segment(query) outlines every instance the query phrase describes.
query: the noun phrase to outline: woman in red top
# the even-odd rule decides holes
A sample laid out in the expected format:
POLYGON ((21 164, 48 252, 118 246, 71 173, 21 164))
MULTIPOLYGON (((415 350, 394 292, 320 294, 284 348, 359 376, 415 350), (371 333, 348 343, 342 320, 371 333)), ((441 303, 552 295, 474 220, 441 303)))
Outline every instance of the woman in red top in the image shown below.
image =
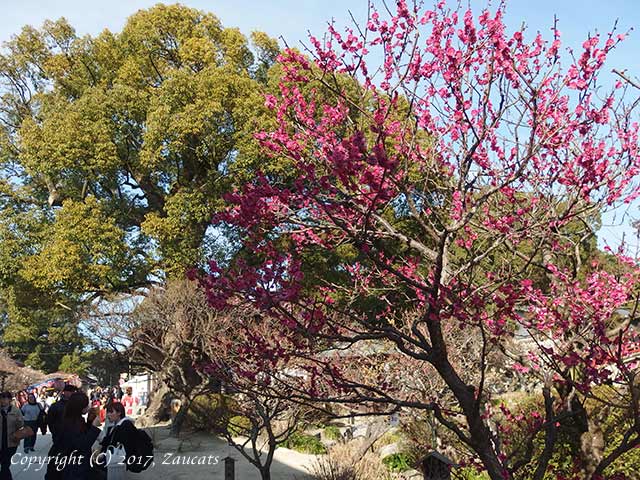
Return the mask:
POLYGON ((126 410, 126 415, 129 416, 133 415, 133 409, 134 405, 138 405, 138 399, 132 395, 132 387, 126 387, 126 393, 122 398, 121 402, 124 406, 126 410))

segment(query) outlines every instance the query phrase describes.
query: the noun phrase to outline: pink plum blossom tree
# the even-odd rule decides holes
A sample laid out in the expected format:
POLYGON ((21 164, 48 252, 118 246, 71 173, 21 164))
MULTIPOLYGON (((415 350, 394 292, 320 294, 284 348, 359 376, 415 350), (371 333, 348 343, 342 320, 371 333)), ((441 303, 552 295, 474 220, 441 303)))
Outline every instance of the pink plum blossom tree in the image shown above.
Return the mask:
POLYGON ((243 247, 229 264, 212 263, 205 281, 211 306, 222 309, 243 299, 277 321, 286 338, 285 346, 247 352, 273 362, 284 356, 299 356, 306 377, 281 375, 277 381, 290 382, 291 396, 390 409, 426 410, 455 435, 493 480, 519 478, 527 467, 536 480, 547 475, 561 427, 569 422, 582 424, 585 435, 594 424, 583 404, 589 400, 609 402, 616 391, 616 404, 629 417, 621 440, 578 465, 583 478, 601 478, 617 458, 640 444, 640 393, 636 373, 640 344, 635 326, 640 271, 636 260, 619 252, 601 253, 593 247, 600 213, 634 201, 640 192, 637 181, 640 164, 635 103, 624 100, 631 86, 622 79, 608 90, 602 86, 607 56, 624 34, 590 35, 578 51, 561 48, 560 31, 554 26, 550 37, 505 27, 503 5, 478 13, 449 9, 442 1, 429 11, 397 0, 394 11, 371 8, 367 24, 339 31, 332 23, 323 39, 312 38, 306 55, 289 48, 279 56, 282 72, 277 93, 266 95, 266 104, 277 114, 277 128, 257 134, 265 153, 290 163, 294 175, 262 175, 225 198, 230 207, 213 221, 235 231, 243 247), (494 406, 497 394, 487 380, 497 351, 508 369, 539 385, 541 410, 525 418, 494 406), (367 376, 336 352, 344 350, 391 366, 367 376), (399 380, 422 376, 436 379, 446 387, 446 394, 426 393, 399 380), (510 444, 510 432, 519 423, 529 437, 517 453, 510 444), (461 363, 458 343, 466 335, 480 340, 461 363))

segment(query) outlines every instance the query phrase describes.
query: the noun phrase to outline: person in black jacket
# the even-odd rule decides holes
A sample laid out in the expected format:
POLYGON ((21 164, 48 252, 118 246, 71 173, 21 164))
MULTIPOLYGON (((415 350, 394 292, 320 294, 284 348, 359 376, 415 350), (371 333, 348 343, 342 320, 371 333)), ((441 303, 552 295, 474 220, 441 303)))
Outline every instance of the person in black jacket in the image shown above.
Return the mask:
POLYGON ((62 472, 62 480, 89 480, 92 471, 90 460, 92 452, 92 447, 101 431, 93 423, 95 419, 95 413, 90 411, 89 400, 86 394, 79 392, 73 394, 66 403, 61 428, 58 432, 58 443, 63 460, 58 465, 58 470, 62 472), (84 413, 89 413, 86 422, 83 417, 84 413))
MULTIPOLYGON (((48 459, 54 459, 60 453, 59 441, 59 432, 61 431, 64 418, 64 411, 67 402, 73 394, 77 392, 77 388, 72 385, 66 385, 62 392, 61 398, 50 406, 46 418, 47 424, 52 436, 52 445, 48 453, 48 459)), ((45 474, 45 480, 58 480, 62 478, 61 473, 57 468, 56 461, 50 460, 47 464, 47 470, 45 474)))
POLYGON ((61 398, 49 408, 47 416, 47 425, 52 435, 52 441, 55 446, 58 434, 63 422, 64 410, 67 402, 72 395, 78 391, 77 387, 70 385, 66 385, 63 390, 61 398))
POLYGON ((134 420, 125 416, 125 408, 121 403, 113 402, 107 406, 107 417, 110 425, 101 443, 101 451, 106 452, 109 446, 116 447, 121 444, 129 457, 135 450, 134 444, 136 437, 136 429, 134 425, 134 420))
POLYGON ((107 450, 111 447, 118 448, 121 444, 124 448, 127 459, 135 452, 136 430, 133 419, 125 416, 125 409, 123 405, 116 401, 111 401, 106 406, 106 413, 107 421, 105 424, 106 431, 104 437, 100 443, 101 447, 100 451, 101 459, 95 462, 96 473, 95 477, 102 479, 106 478, 107 468, 106 461, 109 457, 107 450))

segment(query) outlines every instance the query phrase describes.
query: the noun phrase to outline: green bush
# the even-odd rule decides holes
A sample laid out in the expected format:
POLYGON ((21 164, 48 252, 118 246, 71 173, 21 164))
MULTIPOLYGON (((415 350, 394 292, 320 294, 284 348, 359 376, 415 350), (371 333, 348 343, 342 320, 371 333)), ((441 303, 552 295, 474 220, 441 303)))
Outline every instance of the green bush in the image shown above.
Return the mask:
MULTIPOLYGON (((604 444, 604 456, 610 454, 620 443, 624 434, 632 424, 633 420, 628 410, 614 407, 629 394, 620 393, 608 386, 602 386, 594 390, 594 396, 601 400, 590 399, 586 401, 585 406, 591 423, 589 426, 591 433, 595 424, 602 433, 604 444)), ((582 456, 581 447, 581 437, 586 419, 577 417, 563 420, 558 430, 558 438, 544 480, 555 480, 559 478, 576 478, 576 473, 582 467, 579 463, 582 456)), ((429 441, 433 430, 430 418, 417 416, 403 423, 401 431, 403 439, 402 451, 408 453, 411 458, 421 458, 434 448, 429 441)), ((502 425, 511 427, 509 434, 504 437, 503 452, 515 462, 519 461, 526 450, 529 433, 526 425, 508 421, 498 415, 496 418, 502 425)), ((533 422, 533 412, 544 412, 544 403, 542 395, 528 396, 518 393, 496 399, 495 406, 505 402, 513 414, 533 422)), ((627 478, 639 478, 640 466, 640 448, 635 448, 620 456, 604 473, 604 478, 612 479, 627 478)), ((442 426, 438 426, 437 433, 439 440, 449 447, 448 455, 457 463, 463 463, 472 459, 467 450, 452 433, 442 426)), ((530 480, 535 470, 536 462, 544 448, 544 430, 534 438, 533 461, 518 471, 518 478, 522 480, 530 480)), ((452 470, 452 478, 463 480, 484 480, 489 478, 483 473, 478 473, 473 469, 461 468, 452 470)))
POLYGON ((237 404, 233 398, 225 395, 216 394, 198 396, 191 404, 186 416, 186 425, 190 428, 196 430, 214 433, 220 433, 226 429, 234 436, 246 436, 249 432, 251 428, 251 423, 249 419, 245 417, 237 415, 237 404))
POLYGON ((404 453, 396 453, 386 457, 382 460, 383 464, 392 472, 397 473, 401 473, 406 471, 412 468, 412 459, 408 454, 404 453))
POLYGON ((455 469, 452 470, 452 479, 457 480, 490 480, 488 475, 484 472, 478 472, 475 468, 466 467, 465 468, 455 469))
POLYGON ((339 441, 342 437, 342 436, 338 427, 331 425, 328 426, 323 429, 324 437, 328 440, 339 441))
MULTIPOLYGON (((571 477, 574 459, 578 458, 578 453, 580 440, 574 425, 569 424, 561 426, 558 430, 558 439, 544 479, 549 480, 564 476, 571 477)), ((525 425, 515 423, 509 435, 509 444, 504 446, 508 455, 515 453, 514 461, 520 460, 522 452, 526 451, 526 446, 529 434, 525 425)), ((511 407, 512 412, 520 415, 524 418, 533 418, 533 412, 545 411, 542 396, 533 396, 520 400, 511 407)), ((535 460, 541 453, 544 447, 544 431, 540 431, 534 441, 534 450, 533 457, 534 461, 525 466, 519 473, 520 477, 526 480, 532 477, 536 467, 535 460)))
MULTIPOLYGON (((433 432, 433 422, 428 415, 417 414, 417 415, 405 418, 398 433, 400 437, 401 451, 406 453, 412 458, 417 459, 421 459, 431 452, 438 449, 437 446, 432 444, 433 432)), ((469 459, 468 449, 463 446, 458 438, 449 430, 443 426, 438 425, 437 432, 437 438, 448 448, 446 453, 457 463, 462 463, 469 459)))
POLYGON ((252 425, 250 419, 246 417, 242 416, 234 416, 229 419, 227 426, 227 430, 233 437, 240 436, 246 436, 250 433, 252 425))
POLYGON ((280 446, 286 448, 297 451, 301 453, 313 454, 318 455, 327 453, 327 449, 316 437, 300 433, 293 433, 286 441, 281 443, 280 446))
POLYGON ((210 432, 217 432, 224 423, 224 419, 227 415, 227 404, 222 395, 215 394, 203 395, 196 398, 191 404, 186 416, 185 422, 187 427, 191 429, 210 432))
MULTIPOLYGON (((600 426, 603 433, 605 448, 604 456, 607 456, 620 444, 626 431, 633 425, 633 419, 624 410, 600 404, 594 406, 591 402, 587 402, 587 408, 592 411, 592 418, 607 418, 600 426)), ((640 470, 640 448, 634 448, 619 457, 617 461, 604 471, 605 478, 638 478, 638 473, 640 470)), ((608 396, 603 389, 597 392, 600 397, 606 397, 610 396, 610 400, 614 405, 616 398, 612 391, 608 396)))

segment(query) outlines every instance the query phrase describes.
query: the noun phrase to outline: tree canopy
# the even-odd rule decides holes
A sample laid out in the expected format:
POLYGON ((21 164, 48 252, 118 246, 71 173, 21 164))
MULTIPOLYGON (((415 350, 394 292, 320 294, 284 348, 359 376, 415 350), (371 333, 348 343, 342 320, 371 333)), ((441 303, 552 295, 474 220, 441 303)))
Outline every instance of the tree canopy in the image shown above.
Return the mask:
POLYGON ((188 269, 217 252, 216 232, 208 229, 212 215, 221 207, 221 196, 232 188, 239 176, 269 162, 260 156, 252 133, 270 123, 271 114, 264 106, 263 91, 279 49, 276 41, 257 31, 248 39, 237 29, 224 27, 215 15, 178 5, 158 5, 131 15, 121 32, 104 31, 96 36, 78 36, 67 20, 47 21, 39 29, 28 26, 4 45, 0 58, 0 293, 4 344, 22 357, 45 346, 50 351, 55 342, 61 353, 45 363, 48 369, 81 342, 77 335, 63 334, 69 345, 62 345, 55 338, 58 329, 76 328, 78 307, 113 294, 133 294, 167 278, 180 277, 188 269))

